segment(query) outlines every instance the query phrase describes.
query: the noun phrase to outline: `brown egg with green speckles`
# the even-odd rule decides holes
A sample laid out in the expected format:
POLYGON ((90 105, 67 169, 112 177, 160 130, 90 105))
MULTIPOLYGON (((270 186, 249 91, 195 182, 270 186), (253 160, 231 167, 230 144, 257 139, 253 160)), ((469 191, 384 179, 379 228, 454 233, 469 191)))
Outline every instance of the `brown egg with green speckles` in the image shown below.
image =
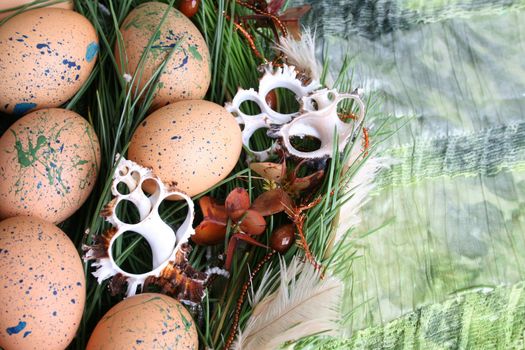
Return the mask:
POLYGON ((99 48, 97 34, 95 29, 88 19, 73 11, 55 8, 39 8, 22 13, 10 19, 0 27, 0 80, 2 84, 0 95, 0 111, 17 115, 23 115, 32 110, 53 107, 59 107, 75 95, 86 82, 94 67, 99 48))
MULTIPOLYGON (((9 9, 17 8, 23 6, 31 6, 32 3, 34 3, 34 0, 2 0, 0 7, 0 11, 11 10, 9 9)), ((54 7, 66 9, 73 10, 74 6, 73 1, 73 0, 56 3, 49 2, 47 3, 39 3, 32 6, 41 5, 39 6, 46 5, 49 7, 54 7)), ((6 12, 0 13, 0 20, 16 13, 16 11, 10 11, 6 12)))
POLYGON ((0 301, 0 348, 9 349, 31 349, 64 350, 75 336, 82 317, 86 293, 83 266, 76 248, 64 232, 54 225, 38 218, 30 217, 13 217, 0 222, 0 301))
POLYGON ((140 5, 130 12, 124 21, 120 29, 123 40, 123 47, 115 46, 115 53, 118 64, 122 63, 121 74, 137 75, 134 81, 133 91, 140 92, 142 90, 167 58, 169 58, 159 79, 159 83, 152 102, 152 109, 157 109, 170 103, 182 100, 201 99, 206 95, 211 79, 211 74, 209 50, 203 37, 195 25, 178 10, 165 4, 157 2, 149 2, 140 5), (160 32, 152 43, 147 55, 147 59, 140 68, 139 63, 143 53, 148 46, 150 39, 155 33, 167 10, 167 15, 161 27, 160 32))
POLYGON ((178 102, 164 107, 149 115, 137 129, 132 137, 128 153, 128 158, 145 167, 149 167, 165 183, 193 196, 209 189, 228 176, 235 166, 239 158, 242 149, 241 130, 235 119, 224 107, 205 100, 191 100, 178 102))
POLYGON ((198 350, 198 336, 195 324, 191 316, 181 303, 174 299, 165 295, 152 293, 146 293, 128 298, 120 302, 108 311, 99 322, 93 332, 86 347, 87 350, 102 350, 125 349, 150 350, 161 349, 198 350))
POLYGON ((86 200, 95 184, 100 162, 100 149, 98 139, 92 127, 84 118, 72 111, 61 109, 44 109, 28 114, 16 122, 0 137, 0 219, 15 216, 37 216, 50 222, 59 223, 71 216, 86 200))

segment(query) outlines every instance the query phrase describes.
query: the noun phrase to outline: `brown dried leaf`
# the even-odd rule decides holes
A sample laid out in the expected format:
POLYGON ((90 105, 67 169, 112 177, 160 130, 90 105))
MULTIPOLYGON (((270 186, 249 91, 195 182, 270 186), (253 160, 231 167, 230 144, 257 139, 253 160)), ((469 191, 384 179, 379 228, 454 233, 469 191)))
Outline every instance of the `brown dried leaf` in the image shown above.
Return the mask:
POLYGON ((286 170, 284 164, 280 164, 268 162, 263 162, 259 163, 251 163, 250 168, 259 175, 263 177, 268 180, 273 181, 280 184, 283 180, 285 176, 286 170))
POLYGON ((249 244, 257 246, 264 248, 268 248, 267 246, 259 242, 250 236, 246 234, 242 233, 239 233, 232 235, 227 247, 226 254, 226 260, 224 266, 226 270, 230 270, 231 265, 238 241, 241 240, 249 244))
POLYGON ((240 227, 241 231, 249 235, 260 235, 265 231, 266 227, 266 222, 263 216, 258 212, 252 209, 246 210, 246 212, 240 223, 240 227))
POLYGON ((225 206, 217 204, 214 199, 208 196, 200 198, 199 205, 203 213, 204 218, 200 224, 195 229, 195 234, 191 236, 192 241, 200 245, 213 245, 221 243, 223 241, 226 234, 226 229, 228 218, 225 206))
POLYGON ((310 5, 305 5, 301 6, 287 9, 283 14, 278 17, 286 26, 288 30, 291 35, 295 40, 300 41, 302 32, 301 30, 300 19, 306 14, 310 11, 311 7, 310 5))
POLYGON ((289 187, 290 192, 295 193, 301 192, 306 190, 315 188, 317 186, 322 182, 324 175, 324 170, 320 170, 312 174, 301 178, 295 178, 291 183, 289 187))
POLYGON ((199 201, 199 205, 204 217, 213 222, 222 223, 227 223, 228 217, 226 209, 224 205, 217 204, 215 200, 208 196, 203 196, 199 201))
POLYGON ((257 211, 263 216, 273 215, 286 210, 288 208, 292 208, 293 204, 292 200, 286 192, 280 188, 279 188, 262 193, 259 197, 257 197, 252 206, 252 209, 257 211))
POLYGON ((219 244, 224 241, 226 233, 226 224, 211 222, 205 219, 195 228, 195 234, 191 236, 192 241, 200 245, 212 245, 219 244))
POLYGON ((236 188, 230 192, 226 199, 225 203, 226 211, 229 217, 234 221, 238 221, 243 215, 250 207, 250 200, 248 192, 242 188, 236 188))

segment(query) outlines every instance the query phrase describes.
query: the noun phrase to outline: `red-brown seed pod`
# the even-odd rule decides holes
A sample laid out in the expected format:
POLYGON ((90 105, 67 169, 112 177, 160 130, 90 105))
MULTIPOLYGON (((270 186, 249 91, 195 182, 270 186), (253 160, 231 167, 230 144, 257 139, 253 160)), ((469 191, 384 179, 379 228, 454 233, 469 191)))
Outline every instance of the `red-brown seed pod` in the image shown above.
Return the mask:
POLYGON ((181 0, 179 4, 179 9, 186 17, 190 18, 194 16, 198 11, 201 0, 181 0))
POLYGON ((295 224, 288 224, 283 226, 282 226, 275 230, 272 234, 270 238, 270 247, 275 250, 282 254, 286 253, 293 244, 295 240, 295 224))
POLYGON ((249 235, 260 235, 265 231, 266 227, 266 222, 263 216, 258 212, 254 210, 250 209, 245 212, 245 213, 239 225, 241 231, 249 235))

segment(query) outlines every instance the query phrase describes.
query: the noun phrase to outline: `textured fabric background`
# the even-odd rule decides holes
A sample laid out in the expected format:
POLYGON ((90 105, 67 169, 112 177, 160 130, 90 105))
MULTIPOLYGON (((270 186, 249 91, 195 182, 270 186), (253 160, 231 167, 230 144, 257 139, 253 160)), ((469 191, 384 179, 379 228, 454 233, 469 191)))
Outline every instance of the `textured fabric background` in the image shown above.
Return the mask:
MULTIPOLYGON (((347 334, 354 334, 354 345, 360 344, 360 337, 378 338, 382 328, 393 342, 396 328, 403 337, 402 327, 413 319, 412 312, 436 312, 451 322, 457 318, 447 299, 455 300, 457 293, 473 293, 476 288, 514 285, 525 278, 525 1, 405 0, 293 0, 292 5, 311 3, 313 10, 303 23, 316 26, 321 56, 323 44, 328 47, 328 56, 336 67, 341 64, 343 55, 349 54, 353 59, 356 86, 363 87, 367 93, 378 94, 382 100, 381 113, 391 118, 413 118, 380 152, 395 158, 398 163, 380 175, 375 195, 363 212, 364 223, 356 237, 360 257, 354 265, 353 280, 347 283, 348 293, 345 308, 354 312, 347 334), (358 235, 381 226, 377 232, 361 240, 358 235), (356 335, 355 330, 368 329, 356 335)), ((445 347, 445 342, 429 348, 508 348, 490 343, 463 343, 445 347)), ((456 333, 475 326, 465 321, 462 312, 453 328, 456 333)), ((488 305, 495 308, 492 317, 506 310, 505 301, 488 305)), ((523 341, 524 323, 518 323, 517 339, 523 341)), ((523 314, 525 305, 521 302, 513 306, 523 314)), ((435 318, 423 318, 419 322, 437 322, 435 318)), ((377 345, 362 348, 399 348, 377 345)))

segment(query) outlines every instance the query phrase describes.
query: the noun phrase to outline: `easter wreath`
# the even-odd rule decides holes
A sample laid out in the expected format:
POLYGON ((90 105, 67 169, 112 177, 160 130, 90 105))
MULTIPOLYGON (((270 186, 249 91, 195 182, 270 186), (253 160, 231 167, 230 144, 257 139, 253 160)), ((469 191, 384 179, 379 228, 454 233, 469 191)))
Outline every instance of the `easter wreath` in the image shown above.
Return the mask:
MULTIPOLYGON (((299 348, 318 347, 325 340, 340 334, 345 322, 341 298, 354 256, 352 231, 359 223, 357 212, 365 202, 383 161, 373 157, 375 147, 392 133, 390 124, 375 114, 375 100, 352 85, 350 60, 345 60, 342 67, 332 67, 328 58, 321 62, 316 59, 315 33, 299 26, 299 19, 309 8, 288 8, 284 1, 217 0, 148 2, 139 0, 75 0, 75 11, 90 21, 99 39, 85 44, 85 59, 59 58, 64 69, 77 69, 85 75, 61 76, 68 83, 83 80, 72 96, 55 104, 85 117, 96 136, 101 157, 92 156, 99 179, 87 191, 92 193, 79 210, 45 220, 59 223, 84 259, 86 298, 81 321, 69 327, 70 338, 65 342, 55 341, 56 348, 84 349, 135 348, 150 349, 165 345, 170 348, 235 349, 272 349, 292 344, 299 348), (89 75, 82 70, 79 62, 94 62, 89 75)), ((63 151, 51 144, 58 136, 29 141, 19 140, 13 128, 20 115, 42 114, 40 102, 3 106, 10 115, 2 119, 3 147, 13 147, 0 172, 5 180, 8 160, 27 159, 26 167, 40 166, 36 159, 46 146, 49 157, 63 151)), ((10 344, 30 344, 39 334, 22 315, 6 320, 12 327, 1 327, 0 345, 9 349, 10 344)), ((0 42, 8 26, 36 10, 40 20, 48 5, 69 7, 71 2, 38 0, 7 10, 0 33, 0 42)), ((54 54, 54 47, 61 39, 48 39, 36 44, 42 57, 54 54)), ((3 211, 1 216, 38 215, 38 211, 14 206, 3 211)), ((65 172, 52 158, 42 171, 50 175, 56 165, 65 172)), ((18 32, 22 43, 32 35, 18 32)), ((86 168, 86 160, 79 159, 75 165, 86 168)), ((55 226, 35 220, 30 225, 55 226)), ((71 9, 56 12, 63 16, 71 9)), ((4 234, 2 250, 8 237, 4 234)))

